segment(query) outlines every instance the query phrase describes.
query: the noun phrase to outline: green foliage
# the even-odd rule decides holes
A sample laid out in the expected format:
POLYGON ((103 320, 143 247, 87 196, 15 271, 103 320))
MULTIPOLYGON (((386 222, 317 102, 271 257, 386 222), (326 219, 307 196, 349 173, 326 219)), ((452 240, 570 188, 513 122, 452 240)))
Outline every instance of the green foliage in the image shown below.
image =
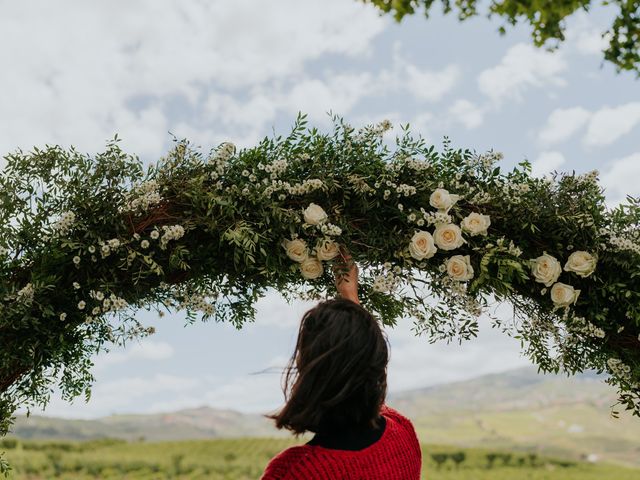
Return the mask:
MULTIPOLYGON (((487 12, 489 16, 498 16, 506 22, 499 30, 503 35, 508 27, 525 21, 530 26, 533 43, 539 47, 545 46, 555 48, 565 39, 566 19, 577 11, 587 11, 596 4, 612 6, 618 11, 610 28, 602 34, 609 42, 604 52, 604 59, 614 64, 618 70, 634 71, 640 76, 640 0, 555 0, 551 1, 491 0, 487 12)), ((427 18, 436 0, 362 0, 373 4, 385 13, 391 13, 398 22, 407 15, 411 15, 422 9, 427 18)), ((443 13, 454 13, 462 21, 480 14, 484 5, 476 0, 441 0, 443 13)))
POLYGON ((154 331, 139 324, 135 314, 142 308, 186 310, 189 318, 230 322, 239 328, 254 318, 256 301, 272 288, 287 297, 317 299, 336 295, 331 267, 339 244, 347 247, 361 267, 361 302, 388 326, 407 316, 415 321, 415 331, 432 341, 472 339, 478 329, 478 315, 495 301, 508 301, 515 307, 512 326, 494 318, 495 325, 520 339, 527 355, 545 371, 574 373, 590 367, 609 372, 625 407, 640 415, 640 229, 640 203, 635 198, 612 212, 607 210, 595 174, 559 176, 553 179, 532 178, 526 161, 508 173, 496 166, 501 156, 453 149, 447 141, 441 153, 405 129, 393 149, 381 140, 389 122, 356 130, 338 118, 331 134, 308 128, 302 115, 289 136, 264 139, 258 146, 238 152, 232 144, 223 144, 206 155, 180 140, 165 158, 145 171, 138 159, 121 151, 116 139, 96 158, 55 147, 7 155, 0 182, 0 434, 5 433, 16 405, 46 405, 52 383, 58 383, 65 398, 90 395, 92 355, 154 331), (531 269, 543 254, 552 257, 559 268, 548 287, 570 289, 571 300, 560 305, 531 269), (587 253, 595 269, 580 273, 567 268, 570 254, 587 253), (475 216, 484 229, 467 223, 475 216))
MULTIPOLYGON (((295 444, 293 440, 245 438, 241 439, 148 443, 96 444, 86 448, 76 444, 70 444, 69 448, 56 448, 52 450, 33 448, 9 452, 14 469, 9 478, 16 480, 43 480, 57 477, 71 480, 108 479, 119 479, 123 478, 141 480, 162 479, 252 480, 259 478, 269 460, 280 451, 295 444), (180 459, 176 469, 176 458, 180 459)), ((482 450, 430 445, 423 445, 423 466, 422 477, 437 480, 459 480, 472 478, 482 480, 636 480, 640 479, 640 470, 623 468, 609 465, 592 465, 558 458, 540 457, 537 466, 522 465, 506 467, 500 464, 487 471, 482 450), (457 469, 452 462, 439 468, 431 458, 432 454, 446 457, 464 456, 465 460, 457 469)), ((512 453, 516 459, 526 459, 526 453, 512 453)), ((496 452, 501 456, 507 452, 496 452)))

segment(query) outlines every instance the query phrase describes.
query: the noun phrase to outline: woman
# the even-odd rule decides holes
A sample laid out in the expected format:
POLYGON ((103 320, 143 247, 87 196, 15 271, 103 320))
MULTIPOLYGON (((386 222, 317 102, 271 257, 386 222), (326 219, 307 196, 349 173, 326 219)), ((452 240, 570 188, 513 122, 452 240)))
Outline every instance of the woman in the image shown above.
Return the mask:
POLYGON ((320 479, 411 480, 420 479, 421 451, 415 431, 410 421, 384 404, 386 392, 386 369, 388 361, 387 342, 376 319, 359 304, 357 292, 357 267, 348 254, 342 251, 343 269, 349 272, 343 276, 336 274, 336 285, 340 298, 322 302, 304 314, 301 323, 295 351, 288 366, 285 381, 286 404, 279 413, 272 416, 278 428, 286 428, 297 435, 309 431, 316 434, 307 444, 287 449, 272 459, 266 468, 262 480, 293 479, 312 480, 320 479))

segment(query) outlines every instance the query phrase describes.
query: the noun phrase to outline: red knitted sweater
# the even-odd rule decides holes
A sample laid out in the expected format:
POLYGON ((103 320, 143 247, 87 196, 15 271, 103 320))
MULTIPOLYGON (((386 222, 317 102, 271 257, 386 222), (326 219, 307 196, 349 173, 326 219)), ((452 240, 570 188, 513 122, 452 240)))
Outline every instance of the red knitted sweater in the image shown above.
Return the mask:
POLYGON ((386 419, 386 426, 381 438, 369 447, 355 451, 330 449, 315 445, 304 445, 288 448, 272 459, 266 468, 261 480, 416 480, 420 479, 421 463, 421 450, 414 428, 409 420, 393 409, 383 405, 381 413, 386 419))

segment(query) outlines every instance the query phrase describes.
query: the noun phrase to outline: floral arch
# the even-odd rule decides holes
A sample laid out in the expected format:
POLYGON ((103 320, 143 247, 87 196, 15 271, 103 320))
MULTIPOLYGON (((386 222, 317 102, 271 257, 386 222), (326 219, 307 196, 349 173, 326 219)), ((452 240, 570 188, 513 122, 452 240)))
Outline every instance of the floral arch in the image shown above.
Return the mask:
POLYGON ((6 433, 18 405, 46 404, 51 384, 57 382, 68 399, 87 392, 92 380, 90 355, 149 332, 135 318, 137 308, 186 309, 191 320, 199 317, 231 322, 239 328, 254 317, 254 302, 272 287, 288 298, 318 298, 335 293, 329 268, 341 243, 362 267, 362 303, 390 326, 403 316, 414 319, 416 332, 432 340, 470 339, 477 331, 477 317, 491 302, 509 301, 515 309, 512 323, 495 319, 495 325, 520 338, 524 352, 544 371, 575 373, 588 368, 609 372, 608 381, 618 387, 620 404, 640 417, 640 200, 632 198, 613 210, 607 209, 596 172, 533 178, 527 161, 504 173, 497 164, 501 155, 453 149, 447 140, 441 152, 404 130, 392 149, 381 140, 389 122, 356 130, 337 117, 334 130, 326 135, 306 126, 305 116, 299 116, 289 136, 264 139, 258 146, 237 152, 233 144, 225 143, 206 154, 179 140, 167 156, 145 170, 138 159, 121 151, 115 137, 104 153, 91 157, 55 146, 7 155, 0 180, 0 433, 6 433))

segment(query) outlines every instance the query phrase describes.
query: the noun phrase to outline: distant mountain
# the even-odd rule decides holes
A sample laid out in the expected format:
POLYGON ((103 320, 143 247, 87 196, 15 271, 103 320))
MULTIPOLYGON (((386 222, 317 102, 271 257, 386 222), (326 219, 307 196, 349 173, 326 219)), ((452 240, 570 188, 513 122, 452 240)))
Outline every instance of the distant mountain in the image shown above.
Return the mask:
MULTIPOLYGON (((584 374, 572 377, 538 374, 532 367, 479 377, 471 380, 398 393, 388 398, 388 403, 411 418, 423 443, 503 449, 519 449, 575 458, 593 458, 640 466, 640 419, 621 413, 621 419, 611 418, 611 407, 615 402, 615 391, 594 374, 584 374)), ((143 439, 151 441, 252 436, 287 436, 286 432, 276 430, 270 421, 259 415, 248 415, 232 411, 202 407, 169 413, 146 415, 116 415, 94 420, 68 420, 40 416, 18 417, 14 429, 15 436, 23 438, 81 440, 109 437, 136 440, 143 439)))
POLYGON ((545 454, 596 459, 640 466, 640 419, 621 411, 619 420, 611 417, 611 406, 616 403, 616 392, 597 375, 588 373, 570 377, 555 375, 540 375, 531 367, 481 377, 471 380, 404 392, 391 397, 389 402, 412 419, 422 442, 474 447, 522 449, 545 454))
POLYGON ((251 436, 276 436, 284 434, 277 431, 267 419, 259 415, 243 414, 235 411, 215 409, 205 406, 198 408, 168 413, 141 415, 114 415, 93 420, 64 419, 33 415, 29 417, 21 416, 16 419, 13 434, 18 437, 28 439, 69 440, 85 440, 103 438, 119 438, 129 440, 144 440, 152 441, 238 437, 251 436))

